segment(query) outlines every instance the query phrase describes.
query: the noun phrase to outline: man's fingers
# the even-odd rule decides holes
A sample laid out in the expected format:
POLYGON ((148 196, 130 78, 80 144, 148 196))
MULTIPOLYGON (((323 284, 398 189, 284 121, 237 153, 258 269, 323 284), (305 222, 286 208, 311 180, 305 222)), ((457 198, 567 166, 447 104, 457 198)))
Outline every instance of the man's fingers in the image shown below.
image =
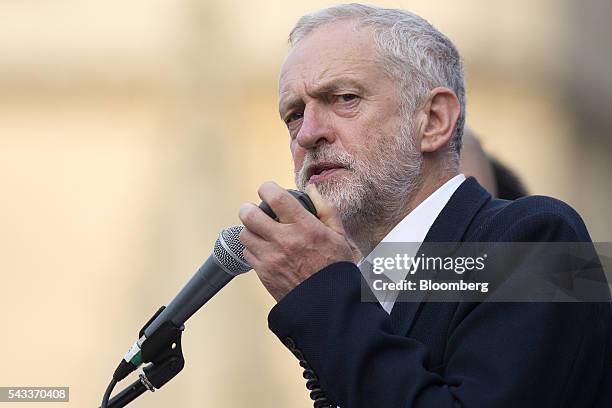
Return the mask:
POLYGON ((243 224, 253 233, 264 239, 269 239, 273 229, 278 226, 278 223, 271 218, 253 203, 244 203, 239 210, 239 217, 243 224))
POLYGON ((291 194, 274 182, 265 182, 259 188, 258 193, 261 199, 267 203, 278 217, 279 222, 286 224, 293 223, 303 217, 307 212, 295 198, 291 194))
POLYGON ((257 245, 258 241, 262 240, 264 239, 252 232, 247 228, 243 228, 239 235, 239 239, 242 244, 246 247, 251 249, 255 246, 257 245))
POLYGON ((247 262, 253 269, 257 269, 256 266, 258 264, 258 260, 254 254, 252 252, 245 248, 243 251, 243 257, 247 262))
POLYGON ((315 206, 319 220, 336 232, 344 235, 344 230, 340 219, 336 211, 319 193, 314 184, 311 183, 306 186, 306 192, 315 206))
POLYGON ((250 265, 254 266, 252 262, 259 260, 256 254, 264 253, 267 249, 267 242, 263 238, 246 228, 244 228, 239 235, 239 240, 245 247, 243 254, 245 258, 250 265))

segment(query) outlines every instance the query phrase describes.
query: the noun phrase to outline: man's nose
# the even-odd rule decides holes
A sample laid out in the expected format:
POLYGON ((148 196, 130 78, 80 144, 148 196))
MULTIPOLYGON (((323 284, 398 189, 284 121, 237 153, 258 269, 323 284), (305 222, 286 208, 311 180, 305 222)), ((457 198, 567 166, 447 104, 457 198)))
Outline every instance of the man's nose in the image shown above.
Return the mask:
POLYGON ((310 149, 323 143, 333 143, 335 139, 333 128, 329 114, 324 108, 314 105, 310 105, 305 108, 301 127, 296 138, 299 145, 303 148, 310 149))

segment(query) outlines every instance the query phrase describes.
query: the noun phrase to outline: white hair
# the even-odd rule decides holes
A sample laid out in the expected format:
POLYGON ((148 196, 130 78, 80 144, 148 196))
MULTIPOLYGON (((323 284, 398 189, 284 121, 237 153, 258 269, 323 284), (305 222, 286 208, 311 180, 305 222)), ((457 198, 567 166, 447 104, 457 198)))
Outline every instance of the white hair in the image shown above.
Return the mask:
POLYGON ((424 19, 407 11, 396 9, 388 9, 353 3, 339 5, 319 10, 301 17, 291 32, 289 38, 289 42, 292 48, 302 39, 316 29, 324 25, 340 21, 355 20, 358 26, 372 28, 375 43, 381 55, 383 68, 392 79, 398 81, 401 101, 401 110, 405 118, 411 118, 424 101, 431 90, 436 87, 446 87, 454 92, 460 104, 460 114, 449 143, 449 150, 454 160, 458 165, 460 154, 465 117, 465 91, 463 70, 460 55, 450 40, 424 19))

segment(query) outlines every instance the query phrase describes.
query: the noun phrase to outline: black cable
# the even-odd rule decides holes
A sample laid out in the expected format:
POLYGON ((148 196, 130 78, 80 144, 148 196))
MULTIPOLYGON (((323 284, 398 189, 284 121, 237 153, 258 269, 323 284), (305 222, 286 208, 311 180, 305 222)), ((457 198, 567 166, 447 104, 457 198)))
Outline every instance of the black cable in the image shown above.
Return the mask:
POLYGON ((113 390, 117 383, 117 381, 114 377, 109 384, 105 392, 100 408, 107 408, 110 397, 111 394, 113 390))

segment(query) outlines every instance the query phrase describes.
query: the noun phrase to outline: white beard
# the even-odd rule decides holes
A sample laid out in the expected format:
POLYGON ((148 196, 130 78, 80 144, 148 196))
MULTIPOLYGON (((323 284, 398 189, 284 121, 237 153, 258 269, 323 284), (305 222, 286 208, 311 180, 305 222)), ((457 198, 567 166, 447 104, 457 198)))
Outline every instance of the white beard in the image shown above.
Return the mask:
POLYGON ((321 162, 329 162, 345 168, 342 173, 336 174, 317 183, 317 188, 322 197, 328 201, 335 207, 350 238, 362 242, 370 229, 379 227, 396 220, 411 195, 419 187, 422 156, 414 145, 413 133, 409 124, 400 128, 400 137, 381 134, 369 140, 376 140, 376 145, 369 148, 358 158, 354 157, 346 152, 337 152, 332 150, 329 145, 324 144, 307 152, 301 169, 295 173, 296 186, 303 191, 308 183, 306 171, 310 164, 321 162))

